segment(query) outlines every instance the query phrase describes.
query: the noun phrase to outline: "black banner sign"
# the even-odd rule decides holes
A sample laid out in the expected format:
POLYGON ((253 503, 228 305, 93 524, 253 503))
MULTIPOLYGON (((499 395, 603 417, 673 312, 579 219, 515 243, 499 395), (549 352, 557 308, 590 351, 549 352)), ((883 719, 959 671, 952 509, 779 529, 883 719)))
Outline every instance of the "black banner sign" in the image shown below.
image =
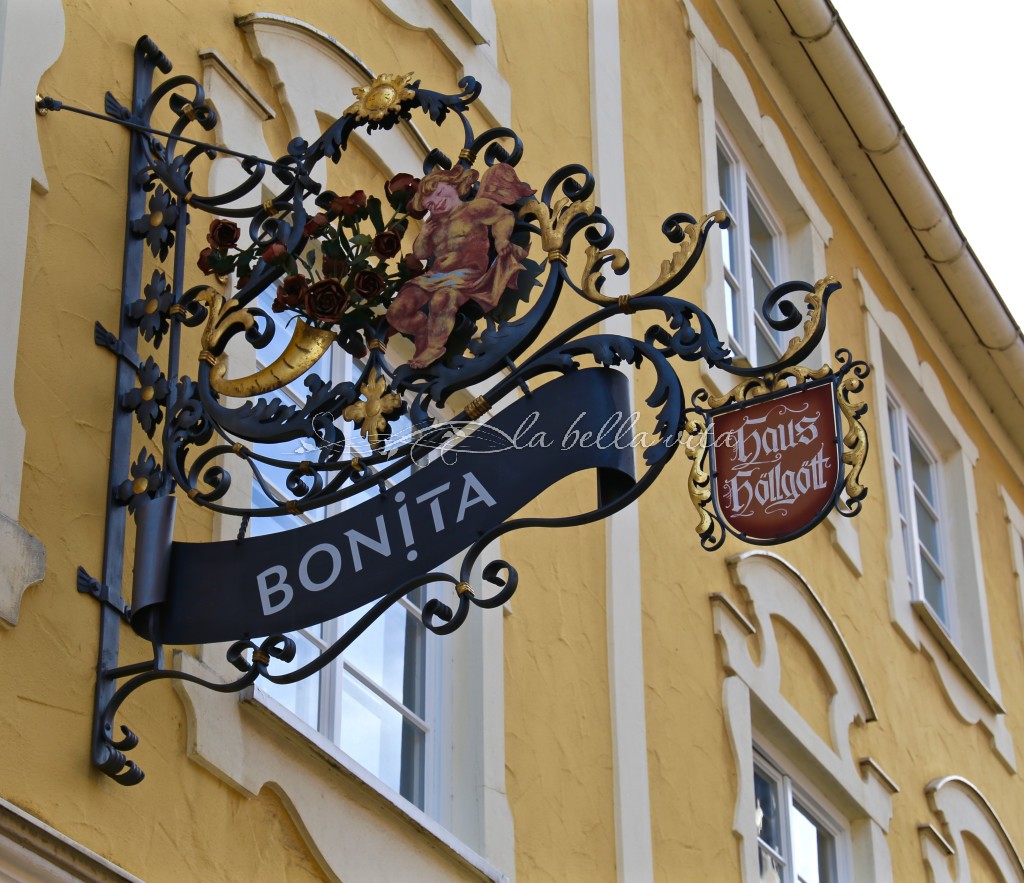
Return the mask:
POLYGON ((377 599, 403 583, 448 561, 562 478, 585 469, 612 470, 620 479, 607 484, 621 491, 633 483, 632 427, 627 379, 617 371, 591 367, 551 381, 510 406, 444 454, 391 489, 354 508, 309 525, 271 535, 204 544, 171 542, 174 499, 167 496, 139 508, 132 622, 137 631, 166 644, 218 642, 288 632, 335 618, 377 599))

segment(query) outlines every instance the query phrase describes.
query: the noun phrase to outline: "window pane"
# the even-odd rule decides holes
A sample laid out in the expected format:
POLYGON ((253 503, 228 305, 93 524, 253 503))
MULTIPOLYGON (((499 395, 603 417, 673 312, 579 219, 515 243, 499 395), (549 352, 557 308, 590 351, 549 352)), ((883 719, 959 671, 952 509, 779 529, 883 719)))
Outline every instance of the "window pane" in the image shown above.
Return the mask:
POLYGON ((734 197, 732 185, 732 165, 719 144, 717 152, 717 160, 719 191, 720 198, 731 215, 733 214, 732 208, 734 205, 734 197))
MULTIPOLYGON (((424 689, 425 645, 425 628, 410 612, 399 604, 389 609, 358 638, 345 653, 345 661, 351 664, 417 715, 423 717, 425 713, 424 689)), ((345 616, 342 627, 348 629, 366 611, 366 606, 345 616)))
POLYGON ((777 783, 761 774, 759 770, 755 769, 755 811, 759 814, 760 822, 759 839, 778 852, 782 853, 781 824, 777 783))
MULTIPOLYGON (((249 536, 263 536, 298 527, 304 523, 299 517, 283 514, 278 516, 268 517, 252 517, 249 526, 249 536)), ((252 485, 252 504, 254 508, 271 508, 277 504, 268 498, 254 479, 252 485)))
POLYGON ((940 552, 939 528, 937 520, 931 513, 920 498, 915 498, 915 505, 918 535, 921 543, 928 551, 937 563, 941 563, 942 559, 940 552))
POLYGON ((921 554, 919 558, 923 587, 923 592, 925 599, 940 620, 945 625, 949 625, 942 577, 925 555, 921 554))
POLYGON ((340 747, 374 775, 422 809, 425 734, 396 710, 366 688, 347 672, 342 672, 341 711, 342 725, 340 747))
POLYGON ((794 812, 792 818, 793 866, 798 883, 832 883, 835 879, 835 841, 831 834, 798 804, 794 804, 794 812))
MULTIPOLYGON (((318 728, 320 680, 320 672, 296 683, 288 684, 277 684, 263 678, 259 679, 259 687, 290 710, 314 729, 318 728)), ((313 660, 319 654, 319 650, 307 639, 297 632, 288 634, 296 642, 296 655, 294 660, 286 665, 279 660, 272 660, 268 668, 271 673, 276 674, 292 671, 313 660)))
POLYGON ((774 281, 777 277, 777 270, 775 256, 775 238, 768 224, 753 199, 747 199, 750 246, 774 281))
POLYGON ((909 441, 912 471, 914 482, 932 506, 936 506, 936 499, 933 478, 933 466, 932 461, 911 433, 909 441))
POLYGON ((776 349, 762 330, 762 324, 757 322, 756 329, 757 346, 756 359, 756 364, 761 365, 765 365, 770 364, 779 358, 776 349))
POLYGON ((728 229, 721 231, 720 240, 721 238, 723 253, 723 264, 735 277, 738 273, 736 237, 737 233, 735 225, 731 225, 728 229))

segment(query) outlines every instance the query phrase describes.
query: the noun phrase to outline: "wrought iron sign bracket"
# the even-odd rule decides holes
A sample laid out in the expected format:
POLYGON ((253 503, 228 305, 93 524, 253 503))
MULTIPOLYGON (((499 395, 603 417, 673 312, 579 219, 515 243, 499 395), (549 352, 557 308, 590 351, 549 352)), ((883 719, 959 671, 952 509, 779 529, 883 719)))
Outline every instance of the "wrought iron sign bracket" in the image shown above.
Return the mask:
POLYGON ((314 143, 295 139, 278 160, 253 157, 191 136, 212 130, 217 118, 195 78, 170 75, 172 64, 147 36, 136 44, 133 95, 127 106, 108 93, 102 114, 39 97, 38 112, 67 111, 114 123, 129 137, 124 257, 116 334, 95 323, 95 342, 116 356, 102 579, 78 571, 78 590, 101 601, 92 762, 121 785, 137 784, 144 773, 127 755, 139 742, 130 728, 113 724, 124 701, 144 683, 175 678, 231 694, 262 678, 281 685, 304 679, 335 659, 392 605, 421 586, 448 586, 421 609, 424 627, 443 635, 460 627, 472 608, 497 608, 517 590, 517 571, 507 560, 480 560, 492 542, 513 529, 580 525, 604 518, 638 499, 682 446, 692 463, 688 489, 698 511, 697 534, 707 550, 719 547, 728 531, 750 542, 780 542, 805 532, 833 508, 854 515, 867 491, 858 481, 868 441, 859 420, 867 407, 852 401, 869 369, 840 350, 840 369, 799 367, 821 340, 835 279, 781 284, 766 297, 761 313, 769 329, 794 336, 781 358, 764 367, 737 365, 705 311, 672 294, 696 265, 712 229, 730 224, 724 212, 671 215, 661 227, 672 252, 650 284, 621 298, 603 294, 604 272, 624 273, 630 265, 594 197, 595 181, 584 165, 565 165, 536 190, 518 176, 525 145, 508 127, 475 134, 466 113, 482 87, 468 76, 450 96, 423 88, 413 75, 379 75, 314 143), (379 139, 415 114, 462 127, 465 142, 456 159, 432 149, 418 174, 397 174, 379 195, 325 192, 312 175, 320 160, 342 161, 353 130, 379 139), (565 518, 513 517, 524 505, 561 478, 586 469, 597 475, 596 508, 565 518), (174 542, 175 501, 181 499, 242 521, 238 540, 215 543, 174 542), (165 665, 163 646, 231 642, 226 658, 240 673, 230 682, 205 681, 165 665), (318 658, 291 669, 296 646, 286 633, 363 609, 361 617, 318 658), (703 361, 743 380, 721 401, 698 389, 687 406, 676 364, 703 361), (653 424, 641 456, 634 448, 629 382, 616 366, 653 366, 644 419, 653 424), (239 162, 245 181, 226 193, 195 191, 193 167, 221 156, 239 162), (334 513, 299 528, 246 538, 249 521, 325 510, 334 513), (264 367, 246 377, 229 377, 224 352, 231 339, 263 352, 264 367), (329 352, 349 354, 359 376, 339 383, 312 371, 329 352), (571 326, 547 328, 561 297, 585 298, 594 308, 571 326), (120 664, 122 624, 153 645, 150 660, 120 664), (186 230, 200 211, 213 215, 199 259, 186 262, 186 230), (647 322, 641 337, 599 333, 602 321, 629 313, 647 322), (136 522, 131 607, 122 598, 128 515, 136 522), (225 500, 234 473, 257 491, 263 505, 236 507, 225 500), (782 496, 813 485, 817 509, 783 516, 782 496), (487 390, 454 414, 439 416, 455 394, 470 388, 487 390), (283 314, 291 339, 274 347, 275 313, 283 314), (582 273, 570 273, 568 255, 583 242, 582 273), (278 183, 275 197, 247 204, 270 179, 278 183), (755 499, 777 514, 746 522, 755 499), (790 452, 771 462, 747 456, 756 442, 759 452, 790 452), (434 569, 464 551, 457 575, 434 569), (190 375, 179 374, 185 335, 195 329, 185 348, 190 375), (151 124, 157 110, 174 125, 160 130, 151 124), (283 442, 297 447, 298 459, 277 454, 283 442), (604 439, 604 444, 568 444, 573 438, 604 439), (153 448, 132 442, 139 429, 153 448))

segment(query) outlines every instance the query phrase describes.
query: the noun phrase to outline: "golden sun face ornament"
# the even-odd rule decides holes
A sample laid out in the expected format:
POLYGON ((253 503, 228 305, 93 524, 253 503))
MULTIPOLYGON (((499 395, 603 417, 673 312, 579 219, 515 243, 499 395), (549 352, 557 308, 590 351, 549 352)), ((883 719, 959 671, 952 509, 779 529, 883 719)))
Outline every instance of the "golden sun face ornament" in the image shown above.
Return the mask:
POLYGON ((353 115, 358 119, 368 119, 372 121, 379 121, 389 114, 396 112, 403 102, 414 97, 414 91, 408 87, 415 75, 411 72, 406 74, 380 74, 367 86, 354 87, 352 91, 357 100, 344 111, 345 115, 353 115))

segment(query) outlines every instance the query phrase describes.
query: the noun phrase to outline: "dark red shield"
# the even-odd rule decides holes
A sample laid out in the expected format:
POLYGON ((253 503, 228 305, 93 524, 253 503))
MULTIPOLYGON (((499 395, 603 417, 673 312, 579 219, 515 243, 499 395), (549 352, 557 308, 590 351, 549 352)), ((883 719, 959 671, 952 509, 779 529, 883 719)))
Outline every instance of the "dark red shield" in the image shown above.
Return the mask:
POLYGON ((713 415, 710 423, 714 492, 718 511, 726 523, 739 534, 766 543, 784 540, 816 524, 830 509, 841 473, 834 388, 832 382, 804 388, 767 400, 755 400, 746 405, 713 415))

